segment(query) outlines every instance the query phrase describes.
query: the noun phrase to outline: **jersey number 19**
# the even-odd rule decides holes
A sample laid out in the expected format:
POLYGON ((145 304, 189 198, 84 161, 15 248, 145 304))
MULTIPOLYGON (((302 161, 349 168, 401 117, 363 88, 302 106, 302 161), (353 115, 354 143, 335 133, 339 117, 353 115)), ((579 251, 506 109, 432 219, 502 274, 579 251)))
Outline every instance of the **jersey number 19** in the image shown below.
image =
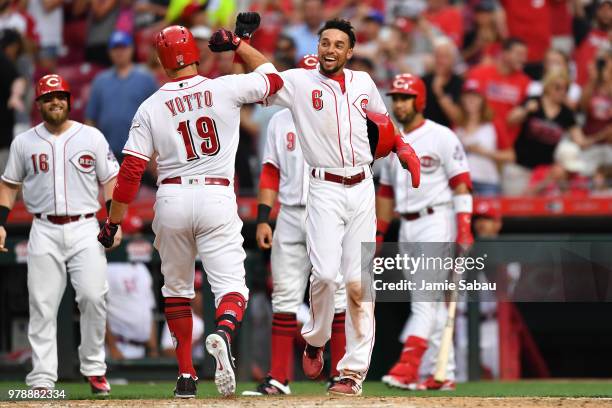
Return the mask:
POLYGON ((201 141, 199 145, 199 155, 196 151, 196 142, 192 133, 189 120, 180 122, 177 130, 180 134, 186 149, 187 162, 188 161, 196 160, 200 158, 200 154, 204 156, 212 156, 217 154, 220 148, 216 125, 214 120, 209 117, 203 116, 198 118, 195 124, 195 127, 197 135, 201 141))

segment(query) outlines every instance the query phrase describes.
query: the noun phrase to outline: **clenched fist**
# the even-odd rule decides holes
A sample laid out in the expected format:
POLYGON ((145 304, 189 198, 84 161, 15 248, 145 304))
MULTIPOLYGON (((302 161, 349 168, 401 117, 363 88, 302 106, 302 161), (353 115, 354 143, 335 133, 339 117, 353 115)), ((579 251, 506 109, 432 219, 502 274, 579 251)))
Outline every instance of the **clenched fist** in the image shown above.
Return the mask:
POLYGON ((228 30, 224 29, 219 29, 213 33, 209 41, 208 47, 211 51, 215 52, 234 51, 240 46, 241 42, 241 38, 232 32, 228 30))
POLYGON ((256 12, 244 12, 238 14, 237 18, 234 32, 238 37, 243 38, 251 38, 254 32, 256 31, 260 24, 260 15, 256 12))

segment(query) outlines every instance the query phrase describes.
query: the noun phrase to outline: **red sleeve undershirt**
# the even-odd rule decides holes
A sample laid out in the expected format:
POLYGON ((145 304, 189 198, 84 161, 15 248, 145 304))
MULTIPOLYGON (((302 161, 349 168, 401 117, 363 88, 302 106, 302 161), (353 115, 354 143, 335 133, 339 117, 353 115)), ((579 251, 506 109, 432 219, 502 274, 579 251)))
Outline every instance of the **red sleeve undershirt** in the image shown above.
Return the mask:
POLYGON ((392 185, 380 184, 380 186, 378 192, 378 196, 385 198, 394 199, 394 191, 392 185))
POLYGON ((268 73, 266 75, 270 84, 270 87, 269 96, 273 95, 277 92, 282 88, 284 83, 282 79, 278 74, 274 73, 268 73))
POLYGON ((262 167, 262 171, 260 176, 260 180, 259 189, 270 189, 279 192, 280 176, 280 172, 277 167, 270 163, 264 163, 262 167))
POLYGON ((143 159, 130 155, 125 155, 117 177, 117 182, 114 188, 113 195, 113 200, 126 204, 131 203, 135 198, 138 192, 142 176, 147 166, 147 161, 143 159))
POLYGON ((454 189, 459 185, 463 183, 465 183, 467 187, 468 187, 471 192, 472 188, 472 183, 471 179, 470 174, 469 172, 465 172, 457 175, 453 177, 449 180, 449 186, 453 189, 454 189))

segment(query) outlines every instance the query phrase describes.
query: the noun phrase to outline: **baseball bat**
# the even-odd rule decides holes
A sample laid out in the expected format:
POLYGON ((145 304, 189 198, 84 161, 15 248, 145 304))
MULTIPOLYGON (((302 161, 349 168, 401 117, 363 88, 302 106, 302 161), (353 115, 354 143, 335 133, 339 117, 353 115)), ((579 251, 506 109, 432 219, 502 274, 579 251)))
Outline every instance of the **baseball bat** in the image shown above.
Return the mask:
POLYGON ((457 291, 456 289, 451 292, 451 294, 448 306, 448 315, 442 336, 437 358, 436 367, 434 375, 434 380, 438 382, 443 382, 446 380, 447 368, 450 351, 452 346, 456 312, 457 300, 457 291))

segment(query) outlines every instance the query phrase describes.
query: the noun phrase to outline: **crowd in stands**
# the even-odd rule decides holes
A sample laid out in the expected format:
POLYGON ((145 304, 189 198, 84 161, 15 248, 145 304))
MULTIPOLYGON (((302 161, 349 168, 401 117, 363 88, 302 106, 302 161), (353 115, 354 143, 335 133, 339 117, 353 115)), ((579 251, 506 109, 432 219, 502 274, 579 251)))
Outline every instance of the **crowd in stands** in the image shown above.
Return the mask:
MULTIPOLYGON (((302 55, 316 53, 319 29, 325 20, 337 17, 350 19, 359 37, 349 68, 368 71, 384 93, 397 73, 409 72, 422 76, 427 86, 428 100, 425 117, 455 129, 468 153, 476 195, 505 195, 611 194, 612 151, 612 1, 591 0, 217 0, 0 0, 0 170, 4 168, 12 137, 40 120, 33 103, 33 83, 46 73, 56 72, 64 76, 72 86, 72 118, 98 127, 108 139, 113 151, 119 158, 136 108, 166 80, 151 43, 156 33, 167 24, 178 23, 189 26, 199 43, 202 56, 199 72, 210 78, 235 72, 232 53, 211 54, 206 45, 212 31, 221 26, 232 28, 237 11, 254 10, 262 15, 262 23, 251 43, 271 58, 279 70, 293 68, 302 55)), ((276 110, 255 105, 243 108, 236 178, 242 194, 254 192, 268 120, 276 110)))

